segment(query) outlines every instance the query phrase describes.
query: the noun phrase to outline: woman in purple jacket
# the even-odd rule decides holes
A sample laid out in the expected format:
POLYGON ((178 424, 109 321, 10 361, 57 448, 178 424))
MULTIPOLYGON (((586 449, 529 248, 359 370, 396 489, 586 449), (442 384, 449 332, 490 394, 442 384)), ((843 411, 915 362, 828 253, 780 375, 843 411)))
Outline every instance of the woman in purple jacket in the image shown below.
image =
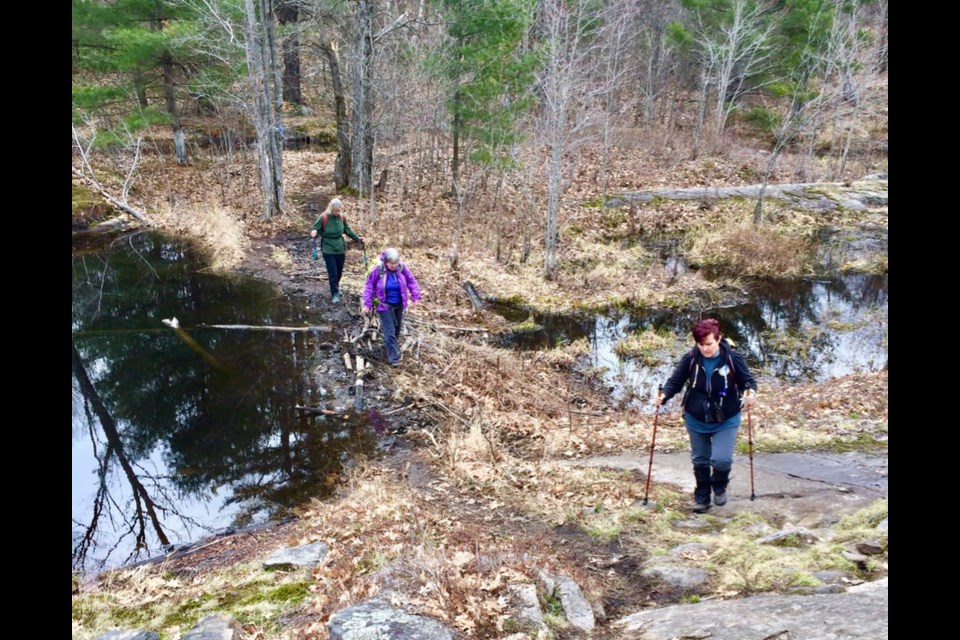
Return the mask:
POLYGON ((415 278, 406 265, 400 263, 399 251, 395 248, 387 248, 380 254, 380 266, 372 270, 367 278, 363 294, 363 313, 370 313, 375 297, 379 302, 376 309, 380 318, 388 363, 392 366, 398 366, 401 358, 399 351, 398 342, 403 314, 407 306, 421 299, 420 289, 415 278))

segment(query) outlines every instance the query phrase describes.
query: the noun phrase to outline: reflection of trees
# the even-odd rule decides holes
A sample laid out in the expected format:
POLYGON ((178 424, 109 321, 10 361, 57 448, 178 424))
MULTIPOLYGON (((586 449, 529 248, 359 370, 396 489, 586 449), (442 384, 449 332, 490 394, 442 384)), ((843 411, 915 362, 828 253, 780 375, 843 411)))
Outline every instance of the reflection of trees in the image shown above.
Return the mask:
MULTIPOLYGON (((75 523, 83 527, 83 533, 75 543, 73 551, 73 565, 75 569, 83 566, 96 536, 100 520, 109 504, 115 503, 110 494, 107 478, 110 459, 117 459, 132 490, 134 509, 132 517, 121 510, 127 529, 121 536, 134 534, 136 542, 135 549, 146 548, 147 517, 161 544, 169 544, 157 512, 166 510, 152 499, 144 485, 137 476, 127 455, 115 423, 90 380, 76 346, 72 345, 73 374, 84 401, 84 407, 91 429, 96 416, 106 437, 107 445, 102 456, 98 456, 98 487, 89 524, 75 523)), ((95 453, 97 440, 95 434, 91 433, 95 453)))
MULTIPOLYGON (((175 508, 187 497, 204 500, 225 485, 234 491, 228 502, 242 503, 249 515, 263 505, 287 507, 332 488, 324 484, 350 450, 371 445, 364 429, 324 429, 318 416, 300 416, 292 408, 298 404, 317 404, 316 386, 305 372, 316 356, 316 338, 304 333, 282 334, 189 330, 204 321, 229 324, 280 324, 301 321, 276 303, 276 290, 268 283, 207 275, 196 271, 188 249, 143 234, 116 245, 106 260, 100 253, 86 254, 74 258, 74 371, 97 456, 99 485, 92 515, 74 544, 74 563, 90 552, 104 518, 113 508, 123 522, 151 524, 158 540, 166 545, 169 527, 163 516, 178 515, 175 508), (107 480, 109 467, 119 463, 133 490, 134 503, 124 505, 111 500, 107 480), (196 342, 215 355, 222 367, 213 367, 159 320, 176 315, 196 342), (136 461, 158 453, 170 474, 164 478, 147 477, 136 461), (101 424, 106 445, 98 445, 93 418, 101 424)), ((136 537, 137 545, 148 545, 146 536, 136 537)))

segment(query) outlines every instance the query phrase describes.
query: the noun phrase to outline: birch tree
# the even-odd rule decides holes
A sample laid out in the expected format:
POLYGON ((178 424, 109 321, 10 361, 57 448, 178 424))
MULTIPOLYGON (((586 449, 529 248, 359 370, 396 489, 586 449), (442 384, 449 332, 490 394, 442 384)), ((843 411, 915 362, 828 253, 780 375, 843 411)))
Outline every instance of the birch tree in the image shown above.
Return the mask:
POLYGON ((543 61, 537 76, 537 88, 540 101, 538 115, 538 139, 546 147, 547 203, 546 209, 544 275, 549 281, 556 278, 559 263, 558 248, 562 197, 569 184, 570 171, 576 162, 574 150, 590 137, 591 127, 599 122, 603 110, 599 100, 609 89, 596 76, 598 44, 605 26, 599 5, 561 0, 542 0, 539 6, 538 31, 542 39, 543 61))
POLYGON ((281 66, 275 26, 276 17, 272 0, 244 0, 244 30, 248 76, 252 97, 251 114, 256 132, 263 204, 262 220, 269 220, 275 215, 282 213, 285 205, 284 198, 282 160, 282 122, 281 117, 282 95, 280 73, 281 66))
POLYGON ((842 74, 836 74, 836 62, 832 57, 839 50, 835 45, 831 53, 831 42, 841 39, 846 28, 842 21, 836 20, 836 10, 844 4, 846 0, 812 0, 810 6, 813 10, 802 15, 802 22, 797 25, 797 33, 804 33, 806 39, 797 47, 794 64, 790 68, 790 73, 771 88, 780 101, 781 107, 772 115, 774 144, 766 164, 753 215, 753 223, 759 226, 763 221, 763 202, 770 177, 783 150, 798 138, 814 132, 825 115, 844 101, 842 74))
POLYGON ((756 89, 757 85, 750 82, 763 76, 773 68, 776 60, 773 36, 777 31, 779 18, 772 3, 765 0, 681 0, 691 13, 690 26, 675 24, 673 31, 675 37, 693 42, 701 65, 699 80, 699 101, 694 146, 697 151, 710 97, 714 99, 713 130, 718 137, 723 135, 729 116, 738 105, 742 96, 750 89, 756 89))

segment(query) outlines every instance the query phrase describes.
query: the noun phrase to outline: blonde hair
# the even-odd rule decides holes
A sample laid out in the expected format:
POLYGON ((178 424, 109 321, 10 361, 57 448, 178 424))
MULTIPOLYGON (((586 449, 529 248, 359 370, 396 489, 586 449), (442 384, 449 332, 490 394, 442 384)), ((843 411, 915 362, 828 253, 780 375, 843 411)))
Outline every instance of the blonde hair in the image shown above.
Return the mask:
POLYGON ((324 212, 328 214, 333 210, 341 211, 343 205, 342 201, 339 197, 334 197, 328 204, 324 212))

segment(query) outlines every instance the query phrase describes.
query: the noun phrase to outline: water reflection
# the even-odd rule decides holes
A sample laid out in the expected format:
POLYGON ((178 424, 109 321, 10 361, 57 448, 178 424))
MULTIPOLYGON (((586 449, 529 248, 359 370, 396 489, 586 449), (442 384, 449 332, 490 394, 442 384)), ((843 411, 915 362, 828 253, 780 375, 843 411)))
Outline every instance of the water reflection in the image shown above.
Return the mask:
POLYGON ((856 372, 880 370, 887 362, 887 275, 852 274, 816 280, 773 281, 756 285, 745 304, 725 308, 707 309, 696 316, 665 311, 633 312, 614 310, 598 315, 542 315, 511 305, 492 303, 489 308, 515 322, 525 319, 525 329, 506 336, 507 343, 521 349, 553 348, 583 338, 590 340, 592 365, 606 368, 606 380, 616 398, 646 402, 670 373, 679 356, 692 345, 689 331, 693 321, 701 317, 716 317, 752 367, 760 373, 789 381, 824 380, 856 372), (669 348, 648 354, 642 359, 618 356, 614 348, 623 338, 645 331, 677 336, 669 348))
POLYGON ((238 277, 224 277, 206 273, 188 244, 140 233, 105 246, 75 247, 73 262, 73 568, 93 569, 155 554, 163 544, 191 541, 210 530, 273 516, 311 496, 328 495, 343 460, 374 445, 365 415, 346 419, 297 411, 296 405, 317 406, 324 396, 309 367, 335 337, 318 333, 190 329, 202 324, 309 325, 305 311, 294 306, 269 283, 238 277), (160 320, 176 316, 183 330, 166 328, 160 320))

